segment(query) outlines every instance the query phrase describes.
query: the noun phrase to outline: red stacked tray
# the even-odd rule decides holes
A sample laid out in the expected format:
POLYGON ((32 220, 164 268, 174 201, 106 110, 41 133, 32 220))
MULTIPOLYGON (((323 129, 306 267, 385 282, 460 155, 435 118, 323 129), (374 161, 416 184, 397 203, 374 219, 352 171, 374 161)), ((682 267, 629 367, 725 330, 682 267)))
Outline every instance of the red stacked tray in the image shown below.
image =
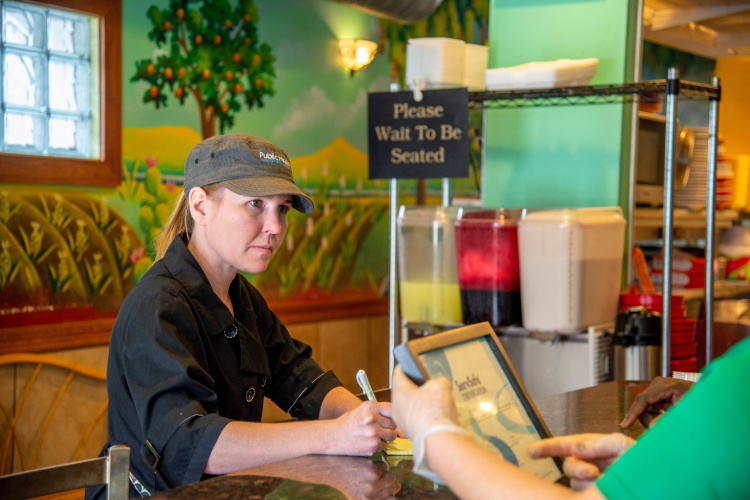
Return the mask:
MULTIPOLYGON (((697 347, 696 338, 696 320, 685 316, 685 311, 683 297, 679 295, 672 295, 671 300, 671 315, 670 326, 671 336, 670 371, 684 371, 693 372, 697 371, 697 364, 696 351, 697 347)), ((661 293, 625 293, 620 295, 620 310, 626 310, 631 307, 642 306, 653 312, 661 314, 663 302, 661 293)))

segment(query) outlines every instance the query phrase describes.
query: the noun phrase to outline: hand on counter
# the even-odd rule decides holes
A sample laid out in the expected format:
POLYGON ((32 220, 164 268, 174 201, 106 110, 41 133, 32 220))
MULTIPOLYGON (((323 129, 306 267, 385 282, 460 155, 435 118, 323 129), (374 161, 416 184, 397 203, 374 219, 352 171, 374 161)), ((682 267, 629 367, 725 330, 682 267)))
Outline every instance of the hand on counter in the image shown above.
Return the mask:
POLYGON ((527 450, 529 456, 536 459, 551 457, 564 457, 563 471, 570 479, 571 488, 575 490, 583 489, 594 483, 609 466, 621 456, 636 441, 620 433, 604 434, 595 434, 591 433, 556 437, 541 440, 530 445, 527 450))
POLYGON ((355 408, 343 414, 336 419, 339 425, 335 436, 337 441, 333 451, 337 454, 368 456, 383 450, 387 443, 394 440, 397 436, 396 424, 391 418, 391 403, 365 401, 355 408))
POLYGON ((659 376, 653 379, 648 388, 636 396, 633 403, 627 412, 624 419, 620 425, 624 428, 628 428, 638 419, 642 424, 646 428, 650 427, 663 413, 677 403, 688 390, 693 386, 692 382, 675 378, 659 376))

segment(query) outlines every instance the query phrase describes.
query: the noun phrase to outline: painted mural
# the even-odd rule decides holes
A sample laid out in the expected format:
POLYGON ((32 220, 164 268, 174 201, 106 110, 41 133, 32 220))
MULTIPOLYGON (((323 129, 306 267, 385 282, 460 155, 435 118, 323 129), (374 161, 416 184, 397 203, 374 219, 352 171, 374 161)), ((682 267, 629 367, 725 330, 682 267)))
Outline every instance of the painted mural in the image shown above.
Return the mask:
MULTIPOLYGON (((360 11, 325 0, 293 1, 123 0, 123 106, 122 183, 113 189, 0 184, 0 320, 5 327, 114 316, 123 298, 152 263, 153 244, 182 189, 183 162, 193 144, 217 132, 241 132, 261 136, 283 147, 289 153, 297 183, 314 201, 317 209, 309 216, 292 211, 284 245, 263 274, 247 276, 270 301, 312 302, 321 298, 360 297, 364 300, 386 295, 389 246, 388 182, 368 180, 366 114, 367 92, 388 90, 391 80, 401 79, 406 39, 415 36, 452 36, 477 41, 486 30, 487 1, 452 0, 444 2, 431 19, 407 28, 381 21, 360 11), (336 39, 353 37, 380 40, 382 52, 368 69, 352 75, 337 63, 336 39)), ((457 195, 476 195, 477 186, 472 179, 456 180, 457 195)), ((399 183, 401 202, 408 204, 415 188, 413 180, 399 183)), ((438 179, 433 186, 437 201, 441 184, 438 179)))

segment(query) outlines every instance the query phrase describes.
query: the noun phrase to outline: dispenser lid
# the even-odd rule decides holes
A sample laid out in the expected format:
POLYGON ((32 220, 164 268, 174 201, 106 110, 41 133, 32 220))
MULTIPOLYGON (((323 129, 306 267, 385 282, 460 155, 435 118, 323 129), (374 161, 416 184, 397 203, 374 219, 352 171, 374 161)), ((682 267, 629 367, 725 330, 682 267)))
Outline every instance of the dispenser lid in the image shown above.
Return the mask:
POLYGON ((624 224, 625 220, 620 207, 592 207, 588 208, 568 208, 552 210, 538 210, 528 209, 524 210, 521 218, 521 222, 550 223, 565 225, 591 225, 620 223, 624 224))
POLYGON ((644 306, 637 306, 621 312, 617 315, 615 327, 615 332, 612 340, 613 344, 627 347, 634 346, 661 345, 662 331, 662 326, 661 315, 655 312, 647 310, 644 306))
POLYGON ((443 224, 452 224, 462 211, 468 210, 464 207, 425 206, 421 205, 412 206, 402 205, 399 210, 398 221, 399 225, 430 227, 436 223, 443 224))
POLYGON ((464 211, 460 213, 456 222, 456 226, 482 225, 483 226, 516 226, 521 217, 522 213, 522 209, 508 209, 500 208, 495 209, 472 211, 464 211))

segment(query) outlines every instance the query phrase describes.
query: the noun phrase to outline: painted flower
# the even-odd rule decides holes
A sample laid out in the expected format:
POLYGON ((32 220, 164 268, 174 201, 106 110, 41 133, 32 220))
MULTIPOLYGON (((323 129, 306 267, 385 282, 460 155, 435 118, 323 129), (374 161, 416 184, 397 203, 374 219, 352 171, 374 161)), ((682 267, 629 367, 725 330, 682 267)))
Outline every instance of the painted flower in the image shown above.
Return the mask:
POLYGON ((145 247, 139 247, 134 250, 130 253, 129 258, 130 262, 134 265, 144 256, 145 252, 145 247))

